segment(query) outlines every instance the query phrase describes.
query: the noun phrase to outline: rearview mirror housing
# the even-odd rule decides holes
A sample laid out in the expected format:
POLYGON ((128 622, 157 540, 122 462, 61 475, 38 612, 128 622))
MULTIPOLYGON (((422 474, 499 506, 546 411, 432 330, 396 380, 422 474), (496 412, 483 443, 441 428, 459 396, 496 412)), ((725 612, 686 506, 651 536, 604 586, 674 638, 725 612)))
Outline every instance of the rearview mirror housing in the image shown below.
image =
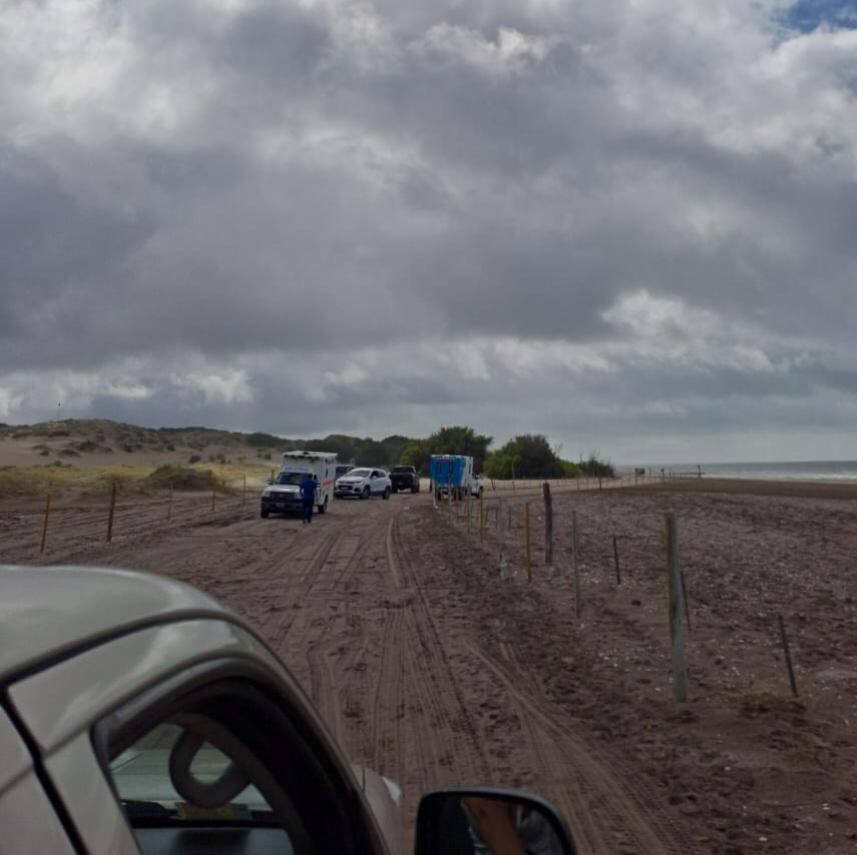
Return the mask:
POLYGON ((471 855, 475 852, 523 852, 535 851, 549 855, 575 855, 576 851, 571 833, 555 808, 539 797, 517 790, 481 787, 433 791, 424 796, 419 805, 417 821, 415 855, 471 855))

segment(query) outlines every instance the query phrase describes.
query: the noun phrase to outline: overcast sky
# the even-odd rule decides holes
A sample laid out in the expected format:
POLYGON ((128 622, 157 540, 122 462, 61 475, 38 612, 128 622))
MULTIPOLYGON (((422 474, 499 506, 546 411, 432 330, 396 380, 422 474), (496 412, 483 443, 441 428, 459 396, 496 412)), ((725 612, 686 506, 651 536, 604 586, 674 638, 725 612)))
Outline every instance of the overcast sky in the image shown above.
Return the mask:
POLYGON ((155 426, 197 424, 298 436, 426 434, 441 424, 467 423, 501 441, 518 432, 544 432, 570 458, 596 450, 616 463, 857 457, 857 4, 824 0, 466 0, 300 0, 5 0, 0 7, 0 421, 19 423, 57 417, 108 417, 155 426))

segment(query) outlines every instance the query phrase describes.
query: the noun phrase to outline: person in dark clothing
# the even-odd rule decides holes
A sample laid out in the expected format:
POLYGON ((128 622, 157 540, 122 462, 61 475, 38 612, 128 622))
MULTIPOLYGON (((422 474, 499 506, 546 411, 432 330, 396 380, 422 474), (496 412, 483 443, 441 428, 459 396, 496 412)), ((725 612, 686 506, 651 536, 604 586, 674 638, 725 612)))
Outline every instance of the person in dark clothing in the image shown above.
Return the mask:
POLYGON ((312 513, 316 495, 317 483, 314 476, 308 474, 302 481, 299 487, 302 502, 303 518, 303 524, 309 524, 312 520, 312 513))

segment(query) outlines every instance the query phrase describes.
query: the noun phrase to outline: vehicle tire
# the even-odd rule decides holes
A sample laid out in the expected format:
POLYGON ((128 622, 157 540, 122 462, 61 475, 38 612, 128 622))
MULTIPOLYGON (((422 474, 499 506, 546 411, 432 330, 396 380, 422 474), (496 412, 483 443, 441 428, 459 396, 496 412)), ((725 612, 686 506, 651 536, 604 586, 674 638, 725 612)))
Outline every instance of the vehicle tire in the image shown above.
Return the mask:
POLYGON ((391 492, 391 490, 388 486, 384 491, 382 497, 384 500, 388 500, 390 496, 391 492))
POLYGON ((268 518, 270 512, 266 509, 261 509, 260 512, 260 517, 263 518, 268 518))
POLYGON ((481 498, 483 494, 483 489, 484 488, 480 487, 477 494, 478 497, 481 498))
POLYGON ((398 492, 398 488, 395 486, 392 487, 392 492, 394 493, 398 492))
POLYGON ((368 485, 364 487, 364 488, 360 496, 361 499, 369 499, 371 496, 371 491, 368 485))
POLYGON ((318 513, 323 515, 326 511, 328 506, 328 497, 325 497, 324 503, 318 506, 318 513))

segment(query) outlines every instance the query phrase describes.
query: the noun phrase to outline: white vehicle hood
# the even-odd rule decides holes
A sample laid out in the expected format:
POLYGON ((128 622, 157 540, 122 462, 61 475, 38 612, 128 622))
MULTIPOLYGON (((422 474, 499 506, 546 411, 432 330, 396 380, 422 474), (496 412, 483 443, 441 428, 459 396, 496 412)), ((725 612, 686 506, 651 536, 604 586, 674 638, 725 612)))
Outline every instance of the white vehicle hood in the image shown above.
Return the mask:
POLYGON ((343 477, 338 479, 336 483, 343 484, 359 484, 369 479, 366 477, 343 477))
POLYGON ((265 489, 265 493, 269 494, 273 493, 288 494, 295 494, 299 492, 299 488, 297 486, 287 485, 270 485, 265 489))

